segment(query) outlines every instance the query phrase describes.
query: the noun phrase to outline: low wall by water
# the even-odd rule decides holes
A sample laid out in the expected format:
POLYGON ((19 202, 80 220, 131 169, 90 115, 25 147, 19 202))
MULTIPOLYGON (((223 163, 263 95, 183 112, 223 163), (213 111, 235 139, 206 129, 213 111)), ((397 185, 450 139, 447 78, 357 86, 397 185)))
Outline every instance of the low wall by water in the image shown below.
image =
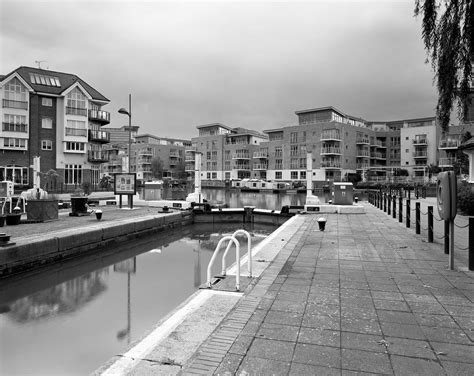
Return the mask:
POLYGON ((221 223, 225 222, 244 223, 259 223, 275 225, 281 225, 294 215, 294 213, 282 213, 278 211, 260 209, 256 209, 252 207, 244 207, 246 208, 222 209, 214 209, 209 212, 194 212, 194 223, 221 223))
POLYGON ((184 211, 158 216, 151 215, 143 217, 111 222, 105 222, 92 226, 75 228, 57 233, 52 236, 43 235, 25 240, 20 239, 16 240, 17 244, 8 246, 0 249, 0 273, 1 277, 30 270, 42 265, 60 261, 67 258, 79 257, 95 251, 99 248, 134 239, 146 235, 172 228, 193 223, 193 213, 184 211))

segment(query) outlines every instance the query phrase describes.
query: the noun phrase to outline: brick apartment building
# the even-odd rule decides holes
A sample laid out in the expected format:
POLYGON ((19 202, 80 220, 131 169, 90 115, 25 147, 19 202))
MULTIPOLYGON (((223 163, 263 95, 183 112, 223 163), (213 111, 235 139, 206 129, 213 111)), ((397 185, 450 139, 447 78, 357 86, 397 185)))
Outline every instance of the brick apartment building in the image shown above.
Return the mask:
MULTIPOLYGON (((0 181, 9 180, 19 187, 33 186, 33 157, 40 157, 40 171, 44 173, 52 169, 56 171, 60 176, 54 184, 60 184, 63 190, 73 190, 86 182, 97 184, 100 178, 100 164, 108 159, 101 146, 109 142, 109 134, 101 128, 110 122, 110 114, 101 108, 110 102, 106 97, 79 77, 73 74, 22 66, 7 74, 0 76, 0 94, 2 101, 0 112, 2 127, 0 131, 0 181)), ((45 183, 42 177, 41 186, 45 183)))

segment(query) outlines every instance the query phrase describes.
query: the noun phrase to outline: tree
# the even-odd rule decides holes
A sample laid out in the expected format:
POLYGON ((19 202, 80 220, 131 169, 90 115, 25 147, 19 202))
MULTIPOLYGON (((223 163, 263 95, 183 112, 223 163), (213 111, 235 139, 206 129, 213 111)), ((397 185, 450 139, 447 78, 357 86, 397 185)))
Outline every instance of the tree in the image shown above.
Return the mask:
POLYGON ((175 168, 174 175, 175 178, 179 180, 184 180, 186 179, 185 162, 181 159, 180 159, 175 168))
POLYGON ((151 169, 153 178, 162 179, 163 175, 163 164, 162 160, 158 157, 151 159, 151 169))
MULTIPOLYGON (((457 150, 456 155, 455 161, 453 163, 453 168, 456 175, 461 174, 469 174, 469 158, 467 154, 466 154, 461 150, 457 150)), ((462 135, 461 141, 461 145, 467 141, 472 137, 470 132, 468 131, 462 135)))
POLYGON ((472 64, 471 60, 474 56, 473 38, 474 30, 474 17, 473 0, 415 0, 415 16, 422 15, 422 38, 429 57, 434 70, 438 93, 437 114, 443 131, 447 131, 453 104, 457 100, 459 120, 465 121, 468 106, 470 102, 470 82, 472 78, 472 64))

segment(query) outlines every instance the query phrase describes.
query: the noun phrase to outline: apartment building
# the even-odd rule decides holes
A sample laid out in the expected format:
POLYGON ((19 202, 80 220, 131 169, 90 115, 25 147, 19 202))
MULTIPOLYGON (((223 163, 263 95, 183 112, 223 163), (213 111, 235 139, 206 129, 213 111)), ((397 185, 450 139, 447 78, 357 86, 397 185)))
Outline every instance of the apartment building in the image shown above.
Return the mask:
POLYGON ((254 157, 254 153, 260 149, 260 144, 268 139, 267 136, 256 131, 238 127, 232 128, 219 123, 214 123, 197 126, 200 135, 192 139, 192 147, 187 149, 185 160, 186 162, 186 170, 192 174, 194 170, 194 155, 197 151, 202 155, 201 160, 201 172, 203 180, 218 180, 222 181, 227 180, 242 179, 260 176, 264 173, 262 166, 262 159, 254 157))
POLYGON ((171 179, 180 178, 185 171, 185 151, 191 147, 191 140, 158 137, 150 134, 135 135, 135 142, 131 148, 131 172, 137 172, 137 181, 145 182, 153 179, 152 166, 153 160, 157 160, 160 165, 162 178, 167 179, 171 179))
POLYGON ((40 157, 40 172, 46 172, 53 169, 60 175, 58 182, 67 190, 76 188, 85 182, 97 185, 100 179, 100 164, 107 160, 101 146, 109 142, 109 134, 101 128, 110 122, 110 114, 101 108, 110 102, 106 97, 79 77, 72 74, 22 66, 7 74, 0 77, 0 94, 2 101, 0 112, 2 127, 0 131, 0 180, 12 180, 16 186, 32 186, 34 177, 32 167, 34 157, 40 157))
POLYGON ((319 108, 296 111, 298 124, 263 131, 263 135, 254 131, 228 127, 218 123, 198 126, 199 136, 192 139, 193 147, 186 155, 187 171, 194 171, 194 152, 202 152, 202 180, 225 180, 251 178, 273 181, 299 181, 305 184, 307 171, 307 153, 312 153, 312 181, 324 184, 328 181, 339 181, 348 179, 353 174, 359 174, 366 180, 383 180, 394 175, 401 169, 406 169, 414 176, 420 176, 426 172, 426 166, 437 163, 437 133, 435 117, 389 121, 369 121, 346 114, 336 108, 330 106, 319 108))

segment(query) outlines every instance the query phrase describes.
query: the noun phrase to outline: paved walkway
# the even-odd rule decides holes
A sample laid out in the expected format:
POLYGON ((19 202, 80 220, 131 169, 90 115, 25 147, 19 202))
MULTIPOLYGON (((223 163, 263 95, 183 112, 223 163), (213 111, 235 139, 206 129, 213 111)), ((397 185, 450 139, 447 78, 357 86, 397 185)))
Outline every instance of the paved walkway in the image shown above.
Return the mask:
POLYGON ((416 375, 474 375, 474 272, 448 271, 448 259, 441 244, 428 243, 380 210, 366 203, 367 215, 329 215, 325 232, 319 232, 316 220, 318 215, 306 215, 303 224, 254 286, 248 290, 232 310, 181 370, 180 374, 261 375, 354 375, 359 374, 416 375))

